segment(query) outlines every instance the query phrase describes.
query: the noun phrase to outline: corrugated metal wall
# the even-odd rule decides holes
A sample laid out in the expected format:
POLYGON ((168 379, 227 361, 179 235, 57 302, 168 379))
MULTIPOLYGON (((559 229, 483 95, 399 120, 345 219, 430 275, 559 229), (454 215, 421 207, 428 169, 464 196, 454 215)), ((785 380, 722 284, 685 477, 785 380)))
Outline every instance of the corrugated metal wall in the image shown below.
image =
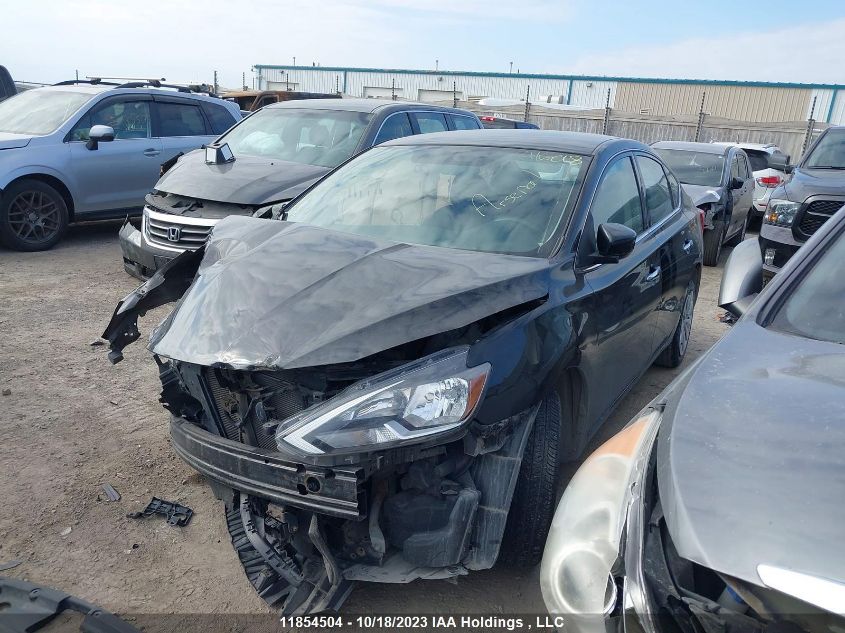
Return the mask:
POLYGON ((698 114, 703 93, 705 93, 705 111, 713 116, 741 120, 768 122, 802 120, 806 118, 806 110, 811 91, 807 89, 684 83, 668 83, 618 82, 614 108, 625 112, 644 113, 661 116, 698 114))
POLYGON ((573 80, 572 83, 571 97, 569 101, 570 105, 580 106, 590 108, 605 108, 607 100, 607 91, 611 90, 610 99, 610 107, 615 107, 615 101, 617 89, 617 82, 603 81, 573 80))

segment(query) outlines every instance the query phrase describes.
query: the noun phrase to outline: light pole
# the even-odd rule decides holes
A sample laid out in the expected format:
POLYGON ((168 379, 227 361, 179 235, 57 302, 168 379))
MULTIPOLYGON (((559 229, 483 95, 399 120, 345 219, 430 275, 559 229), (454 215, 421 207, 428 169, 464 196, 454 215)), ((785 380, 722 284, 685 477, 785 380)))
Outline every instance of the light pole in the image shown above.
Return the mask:
POLYGON ((510 68, 509 73, 512 74, 513 70, 513 61, 510 61, 510 68))
POLYGON ((297 57, 293 56, 293 66, 296 66, 296 58, 297 57))

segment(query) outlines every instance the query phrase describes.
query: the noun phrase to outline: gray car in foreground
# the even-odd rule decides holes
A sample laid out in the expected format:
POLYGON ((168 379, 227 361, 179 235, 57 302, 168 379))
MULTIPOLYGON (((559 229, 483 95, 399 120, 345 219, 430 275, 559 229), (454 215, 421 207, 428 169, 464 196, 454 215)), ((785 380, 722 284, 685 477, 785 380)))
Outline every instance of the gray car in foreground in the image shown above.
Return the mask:
POLYGON ((723 244, 734 246, 743 240, 751 217, 749 213, 753 202, 754 180, 748 158, 744 151, 736 146, 676 141, 661 141, 652 145, 655 151, 672 170, 694 202, 704 212, 704 262, 708 267, 717 265, 723 244))
POLYGON ((121 217, 140 213, 145 196, 159 177, 162 163, 211 141, 242 118, 236 104, 180 86, 165 86, 157 82, 112 83, 96 80, 73 81, 22 92, 0 103, 0 242, 14 250, 35 251, 51 248, 61 239, 70 222, 121 217))
POLYGON ((759 247, 750 239, 735 249, 726 266, 719 303, 741 318, 725 337, 651 403, 626 428, 596 451, 571 480, 553 519, 541 569, 541 585, 547 608, 558 617, 560 631, 608 630, 693 632, 740 631, 845 631, 845 561, 842 540, 845 521, 845 307, 845 211, 839 211, 755 300, 752 294, 761 287, 759 247))

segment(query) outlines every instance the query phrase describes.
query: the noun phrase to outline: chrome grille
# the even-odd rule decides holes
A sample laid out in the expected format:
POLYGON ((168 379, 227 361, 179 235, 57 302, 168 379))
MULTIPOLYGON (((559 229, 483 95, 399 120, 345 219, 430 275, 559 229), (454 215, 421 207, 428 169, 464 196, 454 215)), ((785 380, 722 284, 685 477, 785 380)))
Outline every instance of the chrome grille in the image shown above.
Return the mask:
POLYGON ((216 220, 203 219, 184 217, 157 212, 148 207, 144 208, 143 225, 143 231, 146 238, 150 243, 172 250, 178 251, 195 249, 202 245, 207 240, 216 220))

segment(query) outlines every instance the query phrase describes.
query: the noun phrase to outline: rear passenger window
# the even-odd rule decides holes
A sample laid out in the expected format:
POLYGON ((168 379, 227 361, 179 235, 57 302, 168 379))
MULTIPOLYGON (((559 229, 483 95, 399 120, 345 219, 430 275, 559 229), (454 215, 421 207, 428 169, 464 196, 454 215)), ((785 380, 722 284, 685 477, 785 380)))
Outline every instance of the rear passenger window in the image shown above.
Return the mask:
POLYGON ((641 175, 647 211, 652 225, 657 224, 671 214, 674 208, 672 197, 669 189, 669 185, 662 166, 654 160, 644 156, 638 155, 636 159, 641 175))
POLYGON ((673 206, 678 208, 682 199, 679 182, 673 173, 669 168, 664 166, 666 175, 668 180, 673 201, 673 206))
POLYGON ((639 233, 643 231, 644 226, 638 185, 630 158, 624 157, 614 162, 606 171, 594 197, 591 208, 591 212, 595 230, 601 224, 610 222, 624 225, 639 233))
POLYGON ((397 113, 389 116, 384 120, 375 140, 373 145, 377 145, 390 140, 412 135, 413 133, 412 127, 409 119, 407 113, 397 113))
POLYGON ((474 130, 480 127, 477 121, 470 117, 459 115, 450 115, 455 130, 474 130))
POLYGON ((236 121, 235 117, 224 107, 212 104, 204 104, 205 110, 211 124, 213 134, 221 134, 230 128, 236 121))
POLYGON ((440 132, 448 130, 444 114, 432 112, 418 112, 412 114, 415 118, 420 130, 421 134, 440 132))
POLYGON ((163 137, 188 136, 197 136, 207 134, 203 117, 199 107, 194 105, 162 102, 158 102, 157 106, 159 118, 159 135, 163 137))

